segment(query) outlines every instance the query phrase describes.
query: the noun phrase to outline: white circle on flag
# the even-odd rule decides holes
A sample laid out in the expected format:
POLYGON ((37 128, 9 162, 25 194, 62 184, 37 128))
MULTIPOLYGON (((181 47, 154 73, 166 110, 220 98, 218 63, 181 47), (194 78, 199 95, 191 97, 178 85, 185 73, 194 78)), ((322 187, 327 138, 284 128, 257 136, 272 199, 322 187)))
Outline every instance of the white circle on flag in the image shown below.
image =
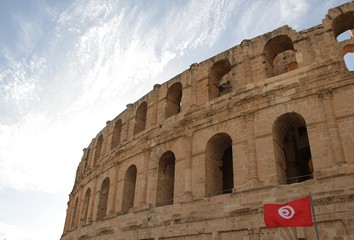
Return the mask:
POLYGON ((290 219, 294 216, 295 212, 294 208, 290 206, 286 205, 288 206, 284 206, 278 209, 278 212, 281 217, 285 219, 290 219))

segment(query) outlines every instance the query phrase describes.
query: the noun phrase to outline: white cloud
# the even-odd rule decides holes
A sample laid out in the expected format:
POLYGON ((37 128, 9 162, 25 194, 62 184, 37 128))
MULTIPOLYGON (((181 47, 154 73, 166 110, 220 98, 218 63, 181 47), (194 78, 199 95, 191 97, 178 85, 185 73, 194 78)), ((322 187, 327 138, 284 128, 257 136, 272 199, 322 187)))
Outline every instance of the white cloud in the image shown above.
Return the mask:
POLYGON ((302 19, 298 18, 302 15, 308 10, 309 6, 308 2, 305 0, 281 0, 280 2, 279 0, 280 6, 280 13, 282 20, 282 21, 286 22, 295 22, 293 27, 295 28, 299 25, 298 24, 302 19))
POLYGON ((104 125, 106 121, 123 111, 127 103, 133 102, 150 91, 167 64, 173 60, 183 56, 184 52, 205 44, 210 47, 224 31, 226 16, 232 12, 231 2, 192 2, 180 9, 170 9, 160 23, 153 23, 152 18, 160 12, 149 11, 138 6, 127 7, 116 12, 112 16, 112 11, 119 8, 103 0, 97 8, 93 1, 77 1, 66 11, 60 15, 47 45, 43 47, 40 57, 36 54, 28 60, 9 60, 9 69, 0 73, 12 80, 3 85, 8 101, 18 105, 23 117, 17 122, 0 125, 0 153, 1 163, 0 186, 11 186, 16 189, 26 189, 46 191, 65 191, 72 186, 75 170, 82 154, 81 149, 88 146, 89 142, 104 125), (29 106, 36 102, 42 107, 34 106, 23 111, 24 106, 29 106), (62 172, 67 172, 69 177, 62 180, 62 172), (72 29, 67 32, 68 25, 72 29))
POLYGON ((9 240, 39 240, 37 237, 33 236, 33 234, 24 231, 18 227, 13 225, 5 224, 0 222, 0 239, 9 240))
MULTIPOLYGON (((66 188, 62 184, 69 184, 71 180, 63 179, 58 171, 65 172, 65 166, 71 165, 67 162, 69 157, 66 152, 60 150, 61 142, 66 139, 65 134, 60 125, 51 123, 47 116, 36 114, 28 114, 23 121, 23 122, 11 125, 0 125, 0 132, 1 136, 0 141, 0 157, 1 161, 0 176, 0 187, 11 187, 17 189, 28 189, 46 191, 50 192, 62 191, 66 188)), ((72 153, 69 146, 65 146, 68 152, 72 153)))
POLYGON ((0 92, 4 97, 4 104, 9 104, 14 107, 21 112, 25 108, 29 106, 32 102, 39 99, 39 78, 42 72, 45 67, 45 59, 42 58, 35 55, 27 60, 24 59, 19 61, 14 60, 9 54, 6 55, 8 62, 6 67, 0 69, 1 83, 0 88, 0 92))

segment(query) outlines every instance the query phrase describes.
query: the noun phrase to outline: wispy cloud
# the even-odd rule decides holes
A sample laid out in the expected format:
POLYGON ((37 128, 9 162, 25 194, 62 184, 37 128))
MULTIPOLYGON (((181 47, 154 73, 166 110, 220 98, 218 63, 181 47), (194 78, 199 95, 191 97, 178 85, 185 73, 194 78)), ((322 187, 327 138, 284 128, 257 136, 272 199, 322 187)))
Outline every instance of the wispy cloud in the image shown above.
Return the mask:
POLYGON ((39 88, 40 75, 45 67, 45 59, 38 57, 34 55, 28 59, 14 60, 11 55, 6 55, 8 63, 6 67, 0 68, 0 97, 1 95, 0 104, 4 106, 1 110, 3 114, 0 118, 0 123, 6 120, 4 115, 14 116, 16 111, 20 115, 35 102, 39 100, 39 96, 40 86, 39 88))
POLYGON ((80 0, 72 2, 63 12, 47 9, 45 14, 54 13, 51 17, 51 27, 47 33, 45 41, 31 38, 37 33, 42 36, 44 31, 37 22, 29 22, 22 25, 25 41, 24 45, 30 46, 32 53, 16 59, 13 55, 7 54, 7 65, 0 69, 0 103, 4 106, 1 111, 5 111, 5 116, 21 116, 17 121, 0 121, 0 154, 1 174, 0 184, 22 189, 26 188, 52 191, 53 186, 61 191, 71 185, 74 178, 75 168, 81 157, 81 149, 87 146, 89 142, 104 126, 106 121, 113 118, 125 109, 125 105, 135 101, 150 91, 155 83, 160 83, 177 74, 192 63, 188 55, 211 57, 208 49, 212 49, 215 44, 225 44, 226 40, 221 41, 219 36, 225 36, 225 30, 234 31, 233 36, 242 39, 263 33, 285 23, 289 19, 296 20, 308 10, 308 4, 305 0, 291 1, 241 1, 221 0, 200 1, 170 2, 166 5, 147 5, 142 1, 88 1, 80 0), (61 175, 63 171, 70 172, 71 176, 67 182, 62 182, 61 175), (167 73, 166 68, 173 62, 173 71, 167 73))

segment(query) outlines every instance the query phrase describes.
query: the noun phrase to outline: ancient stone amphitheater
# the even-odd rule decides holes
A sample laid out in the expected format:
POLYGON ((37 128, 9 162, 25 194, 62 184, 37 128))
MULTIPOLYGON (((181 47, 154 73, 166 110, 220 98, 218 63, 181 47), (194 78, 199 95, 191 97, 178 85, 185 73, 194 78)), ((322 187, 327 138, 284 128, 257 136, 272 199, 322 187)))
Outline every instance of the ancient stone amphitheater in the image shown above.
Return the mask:
POLYGON ((354 1, 329 10, 321 25, 298 32, 289 27, 285 26, 250 40, 243 40, 241 44, 200 63, 193 64, 186 70, 163 84, 154 86, 153 90, 133 104, 128 104, 126 109, 107 124, 84 150, 82 159, 78 167, 74 186, 70 196, 62 240, 105 239, 160 239, 183 240, 212 239, 316 239, 312 227, 288 227, 266 228, 263 219, 263 204, 288 202, 312 192, 320 239, 354 240, 354 72, 348 69, 343 56, 354 52, 354 37, 341 41, 336 38, 343 33, 354 29, 354 1))

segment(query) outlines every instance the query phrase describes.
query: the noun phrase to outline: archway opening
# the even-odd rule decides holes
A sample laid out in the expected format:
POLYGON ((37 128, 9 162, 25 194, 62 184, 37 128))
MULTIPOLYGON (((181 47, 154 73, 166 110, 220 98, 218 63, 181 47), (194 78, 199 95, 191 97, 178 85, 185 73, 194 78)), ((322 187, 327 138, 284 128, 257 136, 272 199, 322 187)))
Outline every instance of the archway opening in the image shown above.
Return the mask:
POLYGON ((102 153, 103 140, 103 136, 102 134, 98 137, 95 150, 95 152, 94 161, 96 165, 98 159, 100 158, 102 153))
POLYGON ((167 92, 166 101, 165 118, 168 118, 180 112, 181 110, 182 89, 182 84, 178 82, 176 83, 175 83, 169 88, 167 92))
POLYGON ((174 192, 175 170, 175 161, 176 161, 174 153, 171 151, 166 151, 161 157, 159 161, 158 167, 157 192, 156 206, 161 206, 173 204, 174 196, 174 192))
POLYGON ((90 202, 91 190, 92 189, 88 188, 85 194, 85 195, 82 208, 81 213, 81 217, 80 221, 83 226, 86 223, 88 215, 89 203, 90 202))
POLYGON ((293 46, 292 40, 286 35, 280 35, 271 39, 265 44, 263 52, 265 57, 265 61, 267 73, 268 77, 272 77, 278 75, 297 69, 298 65, 295 54, 295 50, 293 46))
POLYGON ((111 150, 118 146, 120 143, 121 137, 122 121, 120 118, 115 124, 113 129, 111 145, 111 150))
POLYGON ((211 100, 228 93, 232 91, 232 87, 231 82, 232 82, 231 71, 231 65, 229 61, 230 60, 224 59, 217 62, 211 67, 208 78, 208 88, 209 100, 211 100))
POLYGON ((107 211, 107 207, 109 192, 110 180, 107 176, 102 183, 100 192, 99 197, 97 213, 97 220, 102 220, 106 215, 107 211))
POLYGON ((122 211, 124 212, 128 212, 130 208, 134 206, 135 192, 136 187, 137 169, 135 165, 131 165, 128 169, 125 175, 124 182, 123 194, 122 203, 122 211))
POLYGON ((77 220, 78 204, 78 196, 75 201, 75 202, 72 215, 71 225, 71 229, 75 229, 73 228, 77 227, 77 220))
POLYGON ((352 44, 347 44, 343 49, 343 58, 346 66, 349 71, 354 71, 354 45, 352 44))
POLYGON ((218 133, 211 138, 208 142, 206 148, 205 155, 206 153, 206 164, 205 169, 206 173, 205 177, 206 179, 206 196, 213 196, 232 192, 234 185, 233 178, 234 180, 233 171, 233 164, 232 143, 232 139, 228 134, 224 133, 218 133))
POLYGON ((284 114, 277 118, 273 126, 273 138, 275 157, 277 169, 277 175, 280 183, 284 183, 288 184, 301 182, 313 178, 313 166, 311 157, 311 153, 307 131, 306 122, 300 114, 293 112, 284 114))
POLYGON ((136 134, 144 130, 145 130, 146 124, 147 108, 147 104, 148 103, 144 102, 140 104, 136 112, 136 117, 135 121, 134 134, 136 134))

